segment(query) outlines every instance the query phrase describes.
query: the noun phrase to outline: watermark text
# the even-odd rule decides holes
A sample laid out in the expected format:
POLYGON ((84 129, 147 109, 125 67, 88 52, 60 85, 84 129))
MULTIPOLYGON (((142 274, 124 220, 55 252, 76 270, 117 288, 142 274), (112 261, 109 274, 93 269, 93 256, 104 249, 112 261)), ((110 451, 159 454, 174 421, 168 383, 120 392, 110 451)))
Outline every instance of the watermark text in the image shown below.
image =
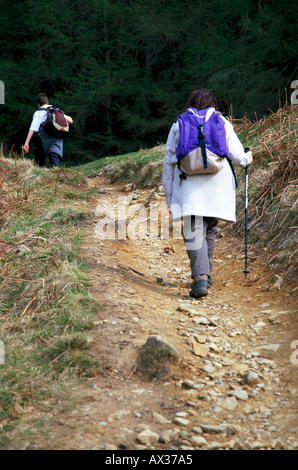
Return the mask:
POLYGON ((291 348, 296 350, 291 354, 291 360, 292 364, 297 365, 298 363, 298 340, 294 340, 291 344, 291 348))
MULTIPOLYGON (((160 203, 148 206, 141 204, 130 205, 130 199, 125 197, 118 197, 118 205, 106 203, 98 205, 95 212, 95 216, 99 218, 95 227, 95 233, 98 238, 103 239, 115 239, 122 240, 128 238, 132 240, 137 239, 143 240, 147 238, 154 239, 179 239, 184 238, 186 248, 192 250, 197 250, 201 248, 203 241, 203 217, 197 216, 194 219, 189 216, 183 217, 177 217, 172 221, 171 216, 165 203, 160 203)), ((187 204, 183 206, 182 213, 186 213, 191 214, 191 205, 187 204)), ((178 204, 175 212, 179 214, 182 212, 178 204)), ((172 209, 176 209, 173 204, 172 209)))
POLYGON ((294 105, 298 104, 298 80, 293 80, 291 84, 291 89, 295 89, 291 95, 291 104, 294 105))
POLYGON ((0 104, 5 104, 5 86, 3 81, 0 81, 0 104))
POLYGON ((5 360, 5 349, 3 341, 0 341, 0 364, 4 364, 5 360))

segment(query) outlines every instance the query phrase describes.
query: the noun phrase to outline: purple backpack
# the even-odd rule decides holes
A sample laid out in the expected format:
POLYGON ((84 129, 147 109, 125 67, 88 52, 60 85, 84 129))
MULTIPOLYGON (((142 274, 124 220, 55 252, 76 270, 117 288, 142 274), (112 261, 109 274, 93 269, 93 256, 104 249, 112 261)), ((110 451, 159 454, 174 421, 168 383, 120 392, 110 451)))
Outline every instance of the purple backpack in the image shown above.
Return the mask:
POLYGON ((210 108, 199 110, 195 108, 188 108, 188 110, 180 115, 177 119, 179 124, 179 132, 180 134, 176 152, 178 167, 182 173, 179 177, 185 180, 186 176, 197 174, 206 174, 215 173, 221 170, 224 164, 223 159, 227 157, 227 150, 225 124, 219 113, 214 111, 206 122, 206 115, 210 108))

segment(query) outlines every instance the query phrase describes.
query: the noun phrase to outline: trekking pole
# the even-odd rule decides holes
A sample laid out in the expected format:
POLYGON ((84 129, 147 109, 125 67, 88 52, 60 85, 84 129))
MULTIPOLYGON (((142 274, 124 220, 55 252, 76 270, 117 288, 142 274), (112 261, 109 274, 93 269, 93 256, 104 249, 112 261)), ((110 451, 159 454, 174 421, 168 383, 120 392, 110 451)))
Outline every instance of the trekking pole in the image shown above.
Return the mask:
MULTIPOLYGON (((247 236, 248 230, 247 225, 248 225, 247 221, 248 213, 248 166, 246 166, 245 171, 245 268, 243 272, 244 274, 245 272, 245 278, 246 278, 249 271, 247 267, 247 236)), ((247 152, 251 149, 249 148, 244 148, 244 151, 247 152)))

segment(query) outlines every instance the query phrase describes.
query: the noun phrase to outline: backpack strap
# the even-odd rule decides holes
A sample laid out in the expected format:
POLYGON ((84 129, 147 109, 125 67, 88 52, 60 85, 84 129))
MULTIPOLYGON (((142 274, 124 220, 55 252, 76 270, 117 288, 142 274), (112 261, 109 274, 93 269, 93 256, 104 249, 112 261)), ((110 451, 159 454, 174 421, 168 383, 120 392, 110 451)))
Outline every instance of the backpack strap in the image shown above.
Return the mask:
POLYGON ((47 108, 43 108, 41 107, 36 110, 37 111, 47 111, 51 109, 53 110, 54 109, 58 109, 51 105, 49 106, 45 107, 47 108))
POLYGON ((205 142, 204 137, 203 125, 199 125, 198 128, 199 131, 198 136, 198 144, 201 149, 203 161, 204 167, 204 169, 207 169, 207 159, 205 142))
POLYGON ((236 176, 234 168, 232 163, 230 159, 228 157, 226 158, 229 164, 234 177, 235 183, 235 187, 238 188, 238 185, 236 176))
POLYGON ((187 176, 181 169, 180 164, 180 159, 177 163, 177 166, 180 171, 179 177, 180 179, 180 185, 182 184, 182 180, 186 180, 187 176))

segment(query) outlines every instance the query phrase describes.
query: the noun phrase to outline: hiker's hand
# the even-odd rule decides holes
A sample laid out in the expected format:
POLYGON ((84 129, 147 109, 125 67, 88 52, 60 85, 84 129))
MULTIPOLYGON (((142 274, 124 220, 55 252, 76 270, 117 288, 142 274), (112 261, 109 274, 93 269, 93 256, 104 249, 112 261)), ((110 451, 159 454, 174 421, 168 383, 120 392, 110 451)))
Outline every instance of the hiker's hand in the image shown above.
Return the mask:
POLYGON ((27 143, 25 143, 23 148, 24 148, 25 153, 28 153, 29 151, 29 144, 27 143))
POLYGON ((249 152, 245 153, 245 155, 248 161, 248 165, 250 165, 253 161, 252 151, 247 151, 249 152))

